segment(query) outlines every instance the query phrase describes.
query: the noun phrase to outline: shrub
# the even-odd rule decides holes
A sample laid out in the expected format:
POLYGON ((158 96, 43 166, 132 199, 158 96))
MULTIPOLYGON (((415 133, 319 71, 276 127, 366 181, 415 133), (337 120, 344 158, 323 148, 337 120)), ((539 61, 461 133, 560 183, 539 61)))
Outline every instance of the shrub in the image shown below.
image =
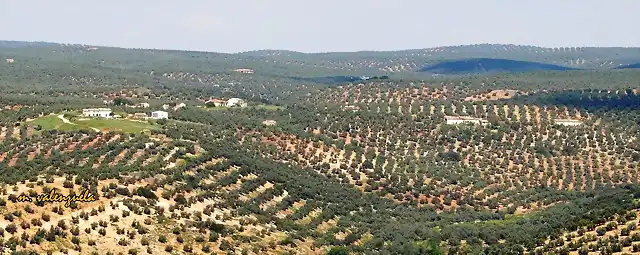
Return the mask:
POLYGON ((5 228, 5 231, 11 234, 14 234, 17 230, 17 226, 15 224, 11 223, 12 224, 8 224, 5 228))

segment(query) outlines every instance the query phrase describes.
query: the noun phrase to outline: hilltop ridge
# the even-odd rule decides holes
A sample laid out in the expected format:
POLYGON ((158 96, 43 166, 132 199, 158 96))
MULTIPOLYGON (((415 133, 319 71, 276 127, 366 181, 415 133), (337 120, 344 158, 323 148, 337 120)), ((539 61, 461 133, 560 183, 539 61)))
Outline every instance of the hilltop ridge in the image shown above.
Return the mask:
MULTIPOLYGON (((328 52, 320 53, 306 53, 287 50, 258 50, 234 53, 201 52, 195 51, 142 49, 134 49, 76 44, 59 44, 47 42, 32 42, 0 41, 0 48, 4 49, 0 54, 10 56, 28 53, 33 50, 45 51, 49 49, 55 51, 82 53, 102 58, 111 58, 100 53, 107 52, 113 56, 125 51, 129 54, 147 54, 164 55, 169 59, 182 58, 200 65, 220 65, 234 67, 258 68, 267 63, 274 68, 269 73, 276 75, 291 76, 317 76, 316 71, 322 71, 322 76, 377 76, 393 74, 408 75, 422 75, 419 73, 430 66, 442 65, 449 62, 470 59, 482 59, 496 63, 503 60, 499 71, 516 72, 527 72, 543 70, 573 70, 577 69, 596 70, 627 68, 634 68, 636 63, 640 63, 640 48, 612 47, 569 47, 549 48, 534 46, 506 44, 482 44, 434 47, 430 48, 389 51, 328 52), (528 61, 528 65, 521 64, 528 61)), ((469 74, 475 72, 466 68, 448 71, 443 74, 469 74)))
MULTIPOLYGON (((134 50, 152 53, 168 53, 190 55, 197 54, 208 58, 215 57, 221 57, 228 61, 237 61, 243 59, 250 62, 268 62, 282 65, 285 69, 290 68, 298 69, 305 66, 322 69, 333 72, 338 75, 370 75, 394 73, 406 73, 417 72, 426 66, 438 64, 447 61, 453 61, 472 58, 497 59, 532 62, 542 65, 554 65, 564 67, 568 69, 610 69, 640 63, 640 48, 610 47, 569 47, 549 48, 534 46, 506 44, 476 44, 474 45, 463 45, 389 51, 328 52, 320 53, 306 53, 287 50, 261 50, 233 53, 199 52, 194 51, 139 49, 134 50), (356 74, 352 72, 361 72, 356 74)), ((123 48, 74 44, 59 44, 47 42, 30 42, 0 41, 0 48, 12 48, 16 50, 28 48, 64 47, 85 50, 92 48, 112 51, 127 50, 123 48)), ((515 67, 511 68, 523 71, 521 67, 515 67)))

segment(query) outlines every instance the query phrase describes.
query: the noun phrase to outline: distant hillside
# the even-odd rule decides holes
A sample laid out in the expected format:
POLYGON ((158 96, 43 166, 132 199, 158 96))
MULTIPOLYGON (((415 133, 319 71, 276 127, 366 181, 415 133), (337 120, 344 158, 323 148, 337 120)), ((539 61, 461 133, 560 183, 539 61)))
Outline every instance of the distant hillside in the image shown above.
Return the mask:
POLYGON ((238 53, 245 56, 260 57, 266 60, 309 66, 338 70, 359 71, 380 71, 390 73, 406 73, 418 71, 425 65, 433 65, 445 60, 460 60, 474 58, 508 59, 512 60, 525 61, 583 69, 610 69, 640 62, 640 48, 606 47, 570 47, 548 48, 534 46, 497 44, 478 44, 474 45, 446 46, 422 49, 415 49, 392 51, 377 51, 310 53, 298 53, 290 51, 281 51, 275 50, 238 53))
MULTIPOLYGON (((231 54, 210 52, 194 52, 174 50, 127 49, 113 47, 33 42, 0 41, 0 57, 16 57, 16 63, 26 63, 21 56, 40 62, 40 55, 52 54, 58 58, 76 61, 86 61, 111 68, 134 68, 172 71, 179 70, 191 73, 200 72, 219 72, 232 70, 238 68, 252 68, 257 72, 289 77, 356 76, 380 76, 398 74, 402 76, 424 75, 418 72, 426 66, 439 64, 445 61, 458 61, 470 59, 500 59, 535 63, 569 68, 606 70, 640 63, 640 48, 610 47, 606 48, 590 47, 571 47, 549 48, 521 45, 487 44, 452 46, 391 51, 328 52, 322 53, 306 53, 283 50, 259 50, 231 54), (190 64, 183 63, 178 66, 171 64, 179 59, 190 64), (147 62, 142 59, 152 57, 159 61, 147 62)), ((565 70, 560 68, 548 66, 526 66, 525 70, 565 70)))
POLYGON ((57 43, 43 42, 35 42, 15 41, 4 41, 0 40, 0 48, 20 48, 24 47, 41 46, 56 46, 61 45, 57 43))
POLYGON ((426 72, 438 74, 466 74, 477 73, 500 72, 519 72, 542 71, 557 71, 576 70, 578 69, 556 65, 533 62, 502 59, 480 58, 448 61, 443 61, 437 64, 428 66, 420 69, 420 72, 426 72))
POLYGON ((615 69, 633 69, 640 68, 640 63, 636 63, 634 64, 633 64, 622 66, 615 69))

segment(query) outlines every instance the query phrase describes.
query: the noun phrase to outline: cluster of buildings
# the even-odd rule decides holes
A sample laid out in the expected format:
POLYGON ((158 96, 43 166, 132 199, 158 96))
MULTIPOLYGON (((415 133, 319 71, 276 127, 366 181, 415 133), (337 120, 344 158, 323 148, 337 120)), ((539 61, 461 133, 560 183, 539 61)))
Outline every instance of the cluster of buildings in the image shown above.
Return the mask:
POLYGON ((244 100, 239 98, 231 98, 227 100, 226 101, 221 99, 212 98, 206 101, 205 100, 205 104, 212 104, 216 107, 224 106, 229 107, 246 107, 248 103, 244 100))
POLYGON ((163 119, 168 119, 169 114, 165 111, 154 111, 150 113, 150 115, 146 113, 135 113, 133 116, 133 118, 138 119, 154 119, 158 120, 163 119))
MULTIPOLYGON (((113 115, 110 108, 91 108, 82 110, 85 117, 95 117, 108 118, 119 117, 113 115)), ((130 118, 139 119, 168 119, 168 112, 164 111, 154 111, 149 113, 147 112, 140 112, 129 115, 130 118)), ((186 106, 185 102, 173 105, 167 104, 162 105, 163 110, 170 110, 176 111, 186 106)), ((127 104, 126 107, 133 108, 149 108, 151 104, 144 102, 140 103, 132 104, 127 104)), ((115 100, 111 99, 102 101, 106 105, 113 105, 115 100)))
POLYGON ((172 107, 171 105, 167 104, 162 105, 162 108, 165 110, 173 109, 171 110, 176 111, 187 106, 186 105, 185 103, 179 103, 181 104, 176 104, 176 105, 172 107))
MULTIPOLYGON (((176 111, 187 106, 184 102, 177 104, 165 104, 161 106, 163 110, 150 112, 151 113, 141 112, 129 115, 130 118, 139 119, 168 119, 168 112, 165 110, 171 110, 176 111)), ((83 116, 95 118, 118 118, 119 116, 115 115, 110 108, 87 108, 82 110, 83 116)), ((219 106, 230 107, 246 107, 248 103, 244 100, 239 98, 231 98, 227 100, 212 98, 204 102, 206 104, 212 104, 217 107, 219 106)), ((138 103, 133 105, 127 105, 127 107, 134 108, 148 108, 150 107, 149 103, 138 103)), ((113 100, 105 100, 102 102, 106 105, 113 104, 113 100)), ((267 125, 275 125, 269 121, 264 124, 267 125)))
POLYGON ((137 104, 128 106, 128 107, 133 108, 148 108, 151 106, 147 103, 139 103, 137 104))
MULTIPOLYGON (((83 117, 101 118, 105 118, 109 119, 117 117, 110 108, 87 108, 82 110, 83 117)), ((164 111, 152 111, 150 116, 145 113, 135 113, 132 118, 145 119, 168 119, 168 113, 164 111)))

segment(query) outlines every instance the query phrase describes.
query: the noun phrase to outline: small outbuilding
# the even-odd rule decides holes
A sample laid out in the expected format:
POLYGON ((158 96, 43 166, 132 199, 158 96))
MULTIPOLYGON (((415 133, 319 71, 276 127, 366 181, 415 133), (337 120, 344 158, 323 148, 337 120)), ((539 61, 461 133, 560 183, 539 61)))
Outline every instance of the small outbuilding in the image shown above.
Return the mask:
POLYGON ((151 118, 154 119, 168 119, 168 113, 164 111, 155 111, 151 113, 151 118))
POLYGON ((83 109, 83 116, 88 117, 96 117, 107 118, 111 118, 113 117, 113 113, 111 109, 109 108, 85 108, 87 109, 83 109))
POLYGON ((233 70, 238 73, 251 74, 255 73, 253 69, 244 68, 240 68, 238 69, 233 70))
POLYGON ((262 122, 263 125, 270 126, 276 125, 278 123, 274 120, 266 120, 262 122))
POLYGON ((580 120, 570 119, 556 119, 555 118, 554 123, 558 125, 571 126, 578 126, 583 124, 580 120))
POLYGON ((133 118, 138 119, 145 119, 149 116, 145 113, 141 113, 143 112, 139 113, 134 113, 133 118))
POLYGON ((445 116, 446 124, 450 125, 454 125, 466 123, 473 124, 479 124, 484 125, 488 124, 488 121, 484 119, 471 117, 467 116, 445 116))
POLYGON ((236 106, 241 107, 246 107, 247 105, 247 104, 243 99, 237 98, 232 98, 228 100, 226 104, 227 107, 232 107, 236 106))

